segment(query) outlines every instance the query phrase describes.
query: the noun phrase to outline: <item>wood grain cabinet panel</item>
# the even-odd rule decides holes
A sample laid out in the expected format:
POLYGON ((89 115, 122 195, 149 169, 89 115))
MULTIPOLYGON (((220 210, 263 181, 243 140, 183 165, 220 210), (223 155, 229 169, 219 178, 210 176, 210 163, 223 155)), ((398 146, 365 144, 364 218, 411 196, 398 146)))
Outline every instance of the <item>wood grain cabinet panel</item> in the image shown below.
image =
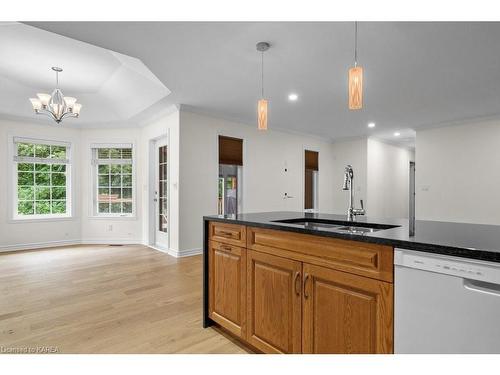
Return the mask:
POLYGON ((392 284, 318 266, 304 263, 303 268, 304 277, 303 322, 302 348, 304 353, 393 353, 393 328, 393 289, 392 284))
POLYGON ((282 231, 261 228, 247 227, 247 248, 317 265, 334 268, 340 270, 389 282, 393 282, 393 251, 392 247, 384 245, 304 234, 282 231))
POLYGON ((246 264, 246 249, 234 246, 210 241, 209 266, 209 282, 210 286, 209 305, 209 314, 210 318, 234 334, 244 339, 246 336, 246 264))
POLYGON ((256 348, 266 353, 301 353, 301 276, 302 264, 296 261, 248 250, 247 264, 248 318, 247 316, 248 328, 247 341, 256 348))
POLYGON ((213 241, 235 245, 235 246, 246 247, 246 227, 243 225, 231 224, 216 222, 209 222, 209 239, 213 241))

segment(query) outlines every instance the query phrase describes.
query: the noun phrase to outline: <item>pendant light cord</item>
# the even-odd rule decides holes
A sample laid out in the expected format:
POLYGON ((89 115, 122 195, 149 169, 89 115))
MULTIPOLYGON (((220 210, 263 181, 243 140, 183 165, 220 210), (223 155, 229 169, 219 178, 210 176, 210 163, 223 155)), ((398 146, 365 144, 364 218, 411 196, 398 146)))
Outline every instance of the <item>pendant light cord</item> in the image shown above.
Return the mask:
POLYGON ((355 43, 354 60, 354 65, 356 68, 357 64, 357 21, 355 21, 355 43))
POLYGON ((264 97, 264 51, 262 51, 261 54, 261 95, 263 99, 264 97))
POLYGON ((58 73, 60 72, 56 71, 56 88, 59 88, 58 73))

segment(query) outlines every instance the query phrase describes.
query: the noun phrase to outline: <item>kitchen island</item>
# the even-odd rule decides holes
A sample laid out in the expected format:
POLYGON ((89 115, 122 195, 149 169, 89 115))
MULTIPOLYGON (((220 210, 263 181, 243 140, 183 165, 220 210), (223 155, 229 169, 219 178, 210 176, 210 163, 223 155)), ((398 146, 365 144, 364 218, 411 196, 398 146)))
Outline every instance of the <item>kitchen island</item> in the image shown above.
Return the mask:
POLYGON ((355 223, 347 222, 345 216, 294 212, 271 212, 265 213, 243 214, 231 217, 211 216, 204 217, 204 292, 203 323, 205 327, 215 324, 256 350, 267 353, 392 353, 394 349, 394 248, 399 247, 418 251, 464 258, 500 262, 500 234, 497 226, 421 221, 416 222, 414 236, 409 235, 408 220, 360 218, 355 223))

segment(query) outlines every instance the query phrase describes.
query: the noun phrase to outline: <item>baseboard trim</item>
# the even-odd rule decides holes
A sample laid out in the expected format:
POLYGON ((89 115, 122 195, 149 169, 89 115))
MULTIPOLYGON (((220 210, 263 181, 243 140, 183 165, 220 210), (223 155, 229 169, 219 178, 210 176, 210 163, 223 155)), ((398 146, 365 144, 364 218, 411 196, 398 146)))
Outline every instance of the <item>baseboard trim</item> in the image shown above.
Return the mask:
POLYGON ((148 247, 152 249, 163 253, 167 253, 168 255, 168 249, 166 248, 159 247, 155 245, 149 244, 143 244, 143 245, 148 247))
MULTIPOLYGON (((1 246, 0 249, 0 253, 7 252, 42 249, 52 247, 59 247, 75 245, 144 245, 140 240, 120 239, 84 239, 80 240, 63 240, 21 244, 1 246)), ((187 257, 202 254, 202 249, 189 249, 180 251, 172 249, 164 249, 151 245, 145 245, 153 249, 167 254, 177 258, 187 257)))
POLYGON ((32 243, 18 244, 12 245, 0 246, 0 252, 8 252, 28 250, 33 250, 46 248, 53 247, 58 247, 76 245, 82 244, 80 240, 59 240, 57 241, 51 241, 32 243))
POLYGON ((177 258, 179 258, 193 256, 202 254, 202 249, 195 249, 179 250, 169 249, 167 252, 168 254, 177 258))
POLYGON ((142 245, 142 240, 136 239, 122 239, 119 238, 115 239, 82 239, 79 244, 88 245, 112 245, 117 244, 122 245, 120 244, 127 245, 142 245))
POLYGON ((63 240, 51 241, 32 243, 18 244, 12 245, 0 246, 0 253, 5 252, 9 252, 29 250, 34 250, 47 248, 52 247, 58 247, 76 245, 123 245, 137 245, 141 244, 141 241, 133 239, 132 240, 126 239, 83 239, 81 240, 63 240))
POLYGON ((155 245, 149 244, 145 245, 154 250, 167 254, 176 258, 188 257, 191 256, 198 255, 202 253, 202 249, 194 249, 179 251, 173 249, 169 249, 156 246, 157 245, 155 245))

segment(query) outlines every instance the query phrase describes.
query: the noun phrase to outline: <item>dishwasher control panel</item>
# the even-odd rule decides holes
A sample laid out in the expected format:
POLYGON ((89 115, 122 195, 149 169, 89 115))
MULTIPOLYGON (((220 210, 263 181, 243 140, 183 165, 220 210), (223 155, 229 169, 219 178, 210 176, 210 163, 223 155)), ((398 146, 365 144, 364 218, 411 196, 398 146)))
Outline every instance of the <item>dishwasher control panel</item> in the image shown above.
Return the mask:
POLYGON ((500 284, 500 263, 496 263, 472 260, 460 258, 441 255, 437 255, 403 249, 395 249, 394 258, 394 264, 401 266, 450 275, 468 279, 500 284))

